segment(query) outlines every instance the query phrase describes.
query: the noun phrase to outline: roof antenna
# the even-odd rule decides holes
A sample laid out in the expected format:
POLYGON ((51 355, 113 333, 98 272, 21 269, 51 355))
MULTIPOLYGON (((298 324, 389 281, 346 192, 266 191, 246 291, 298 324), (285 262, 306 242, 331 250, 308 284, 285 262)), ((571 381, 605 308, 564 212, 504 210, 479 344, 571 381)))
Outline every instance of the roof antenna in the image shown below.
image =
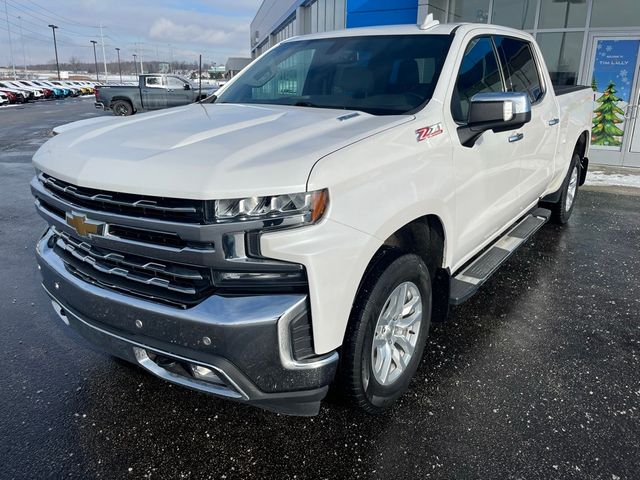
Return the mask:
POLYGON ((419 26, 420 30, 426 30, 437 25, 439 25, 440 22, 438 20, 434 20, 433 15, 433 13, 429 13, 426 17, 423 23, 419 26))

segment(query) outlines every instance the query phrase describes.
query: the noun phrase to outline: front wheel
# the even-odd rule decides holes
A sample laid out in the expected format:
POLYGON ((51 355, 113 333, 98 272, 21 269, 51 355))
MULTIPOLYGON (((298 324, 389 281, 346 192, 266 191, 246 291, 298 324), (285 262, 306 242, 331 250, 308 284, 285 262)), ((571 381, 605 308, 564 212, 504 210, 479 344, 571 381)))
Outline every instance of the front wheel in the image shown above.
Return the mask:
POLYGON ((359 407, 370 413, 380 413, 392 405, 406 390, 421 360, 430 325, 431 313, 431 282, 427 267, 419 256, 411 254, 402 255, 393 251, 386 252, 368 274, 353 308, 342 351, 339 377, 344 395, 359 407))

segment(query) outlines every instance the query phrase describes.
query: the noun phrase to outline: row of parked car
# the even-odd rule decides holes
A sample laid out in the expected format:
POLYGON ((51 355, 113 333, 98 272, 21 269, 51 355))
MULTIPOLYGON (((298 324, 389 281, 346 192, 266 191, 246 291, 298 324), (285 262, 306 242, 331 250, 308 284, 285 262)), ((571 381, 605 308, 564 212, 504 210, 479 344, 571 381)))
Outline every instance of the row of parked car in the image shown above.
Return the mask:
POLYGON ((46 80, 0 80, 0 105, 23 103, 43 99, 60 99, 71 96, 76 97, 82 95, 92 95, 97 84, 86 81, 76 81, 68 80, 64 81, 46 80))

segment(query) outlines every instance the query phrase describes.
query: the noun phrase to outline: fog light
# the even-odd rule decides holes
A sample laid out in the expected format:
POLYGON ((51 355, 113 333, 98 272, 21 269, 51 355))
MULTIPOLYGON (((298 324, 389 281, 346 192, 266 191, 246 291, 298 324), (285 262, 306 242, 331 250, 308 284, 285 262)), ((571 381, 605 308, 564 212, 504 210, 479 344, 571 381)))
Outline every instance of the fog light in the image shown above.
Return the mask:
POLYGON ((190 369, 192 374, 194 378, 216 384, 224 385, 224 383, 216 373, 212 369, 202 366, 193 364, 189 364, 190 369))

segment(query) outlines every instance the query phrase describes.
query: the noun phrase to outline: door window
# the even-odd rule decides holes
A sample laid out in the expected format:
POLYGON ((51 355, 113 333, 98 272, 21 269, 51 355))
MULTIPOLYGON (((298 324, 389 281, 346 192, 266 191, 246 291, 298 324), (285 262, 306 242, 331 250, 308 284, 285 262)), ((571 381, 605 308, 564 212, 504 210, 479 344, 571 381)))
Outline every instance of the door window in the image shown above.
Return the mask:
POLYGON ((151 77, 145 77, 145 86, 149 88, 163 88, 164 86, 163 77, 158 76, 155 76, 151 77))
POLYGON ((459 123, 467 123, 468 113, 470 101, 475 94, 489 92, 504 92, 504 87, 491 37, 479 37, 472 40, 467 48, 461 64, 452 98, 451 110, 454 120, 459 123))
POLYGON ((169 88, 178 90, 181 89, 185 89, 185 85, 187 85, 187 83, 180 79, 176 77, 166 77, 168 89, 169 88))
POLYGON ((496 46, 500 54, 505 71, 505 78, 507 87, 507 91, 527 93, 531 103, 535 103, 542 98, 544 92, 537 67, 530 44, 526 41, 509 37, 495 36, 496 46))

